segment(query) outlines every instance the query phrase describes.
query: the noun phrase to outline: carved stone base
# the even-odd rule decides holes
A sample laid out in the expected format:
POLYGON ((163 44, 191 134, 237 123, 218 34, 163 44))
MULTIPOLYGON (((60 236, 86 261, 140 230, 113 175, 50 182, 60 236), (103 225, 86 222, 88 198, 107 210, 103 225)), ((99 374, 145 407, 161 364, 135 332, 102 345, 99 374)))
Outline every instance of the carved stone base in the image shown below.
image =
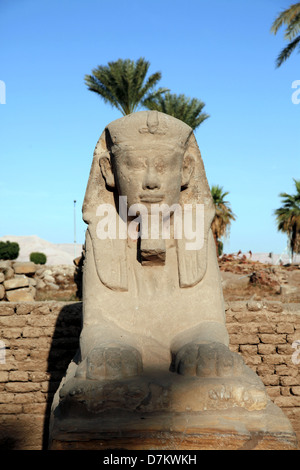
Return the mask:
POLYGON ((85 380, 72 377, 62 383, 53 403, 49 449, 64 449, 103 450, 108 449, 145 450, 252 449, 297 449, 296 437, 289 421, 280 409, 272 403, 266 393, 262 384, 252 371, 244 377, 226 378, 211 378, 183 377, 177 374, 154 371, 138 377, 109 381, 85 380))
POLYGON ((55 450, 112 450, 116 449, 137 450, 237 450, 241 449, 250 450, 297 450, 297 445, 295 436, 284 417, 275 405, 270 404, 265 411, 251 412, 240 409, 233 409, 220 412, 182 413, 178 414, 170 413, 139 416, 124 412, 120 410, 116 413, 109 413, 97 418, 56 420, 52 434, 50 449, 55 450))

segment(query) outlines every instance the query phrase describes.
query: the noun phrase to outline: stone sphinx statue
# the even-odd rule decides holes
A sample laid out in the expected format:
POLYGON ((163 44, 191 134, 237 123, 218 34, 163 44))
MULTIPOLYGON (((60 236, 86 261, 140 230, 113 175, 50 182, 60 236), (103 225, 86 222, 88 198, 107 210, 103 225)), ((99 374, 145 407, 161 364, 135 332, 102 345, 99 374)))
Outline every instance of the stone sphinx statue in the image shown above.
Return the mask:
POLYGON ((210 227, 215 212, 201 157, 192 129, 180 121, 165 114, 154 112, 138 112, 109 124, 97 143, 83 207, 83 217, 87 224, 83 303, 83 328, 80 345, 82 361, 77 374, 91 378, 137 375, 143 368, 156 366, 175 369, 181 374, 201 375, 201 359, 197 360, 197 349, 203 344, 215 344, 214 350, 218 358, 218 374, 226 373, 230 363, 235 367, 235 358, 227 349, 218 345, 228 345, 228 336, 225 324, 223 299, 214 241, 210 227), (120 240, 118 230, 115 238, 98 239, 99 217, 97 213, 100 204, 109 204, 114 208, 118 226, 124 222, 118 212, 118 196, 127 197, 127 208, 142 204, 147 209, 150 218, 151 207, 165 204, 169 208, 175 205, 186 206, 202 206, 204 214, 201 227, 197 227, 202 238, 200 249, 187 251, 186 246, 189 240, 184 239, 184 233, 176 240, 170 237, 165 239, 159 233, 156 239, 141 239, 140 243, 129 236, 120 240), (192 355, 196 363, 192 367, 192 355))
MULTIPOLYGON (((139 427, 146 415, 149 426, 159 433, 181 428, 183 419, 185 431, 188 421, 194 430, 202 426, 215 427, 198 414, 217 410, 218 417, 226 409, 229 422, 241 423, 241 415, 228 416, 228 410, 240 409, 243 413, 263 411, 270 402, 259 378, 245 364, 241 356, 230 351, 225 319, 225 311, 220 277, 211 225, 214 215, 214 207, 199 149, 192 129, 181 121, 157 111, 143 111, 123 117, 109 124, 102 134, 96 146, 83 206, 83 217, 87 225, 83 281, 83 322, 78 355, 71 364, 56 396, 53 407, 53 419, 58 430, 54 442, 61 442, 61 423, 72 418, 78 421, 97 416, 99 421, 91 420, 101 445, 107 441, 106 435, 127 436, 126 432, 141 433, 144 448, 152 448, 145 437, 147 429, 139 427)), ((125 446, 122 439, 106 445, 125 446)))

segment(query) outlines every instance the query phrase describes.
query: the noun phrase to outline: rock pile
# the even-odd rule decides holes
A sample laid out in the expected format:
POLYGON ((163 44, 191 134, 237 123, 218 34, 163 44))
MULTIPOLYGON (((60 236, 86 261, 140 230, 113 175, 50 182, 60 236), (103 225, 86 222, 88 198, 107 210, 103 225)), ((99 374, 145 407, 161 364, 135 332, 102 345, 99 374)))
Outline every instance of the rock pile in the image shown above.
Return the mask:
POLYGON ((76 285, 74 277, 76 266, 65 265, 51 266, 37 265, 32 262, 17 262, 6 260, 0 260, 0 301, 19 302, 31 302, 39 299, 42 295, 46 296, 52 293, 51 297, 55 296, 55 292, 71 291, 76 293, 76 285))

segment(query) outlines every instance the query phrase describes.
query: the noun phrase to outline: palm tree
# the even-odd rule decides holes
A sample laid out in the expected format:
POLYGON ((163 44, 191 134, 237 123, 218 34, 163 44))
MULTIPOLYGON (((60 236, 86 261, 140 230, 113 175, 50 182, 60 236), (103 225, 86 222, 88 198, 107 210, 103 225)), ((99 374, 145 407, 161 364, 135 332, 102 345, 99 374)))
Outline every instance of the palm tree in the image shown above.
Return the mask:
POLYGON ((286 61, 294 50, 298 47, 298 53, 300 50, 300 2, 292 5, 288 8, 280 13, 277 17, 273 23, 270 31, 276 35, 279 29, 285 24, 286 26, 286 31, 284 37, 289 43, 280 53, 277 58, 276 64, 279 68, 285 60, 286 61))
POLYGON ((210 116, 202 112, 205 105, 203 102, 195 98, 191 99, 182 94, 177 95, 168 92, 164 95, 153 96, 143 102, 146 109, 155 110, 168 114, 176 118, 181 120, 191 127, 194 130, 206 119, 210 116))
POLYGON ((146 99, 158 96, 169 89, 164 88, 160 88, 154 92, 154 88, 161 78, 161 73, 157 72, 146 78, 150 63, 143 58, 140 58, 135 62, 129 59, 124 60, 120 59, 114 62, 110 62, 105 66, 99 66, 92 71, 92 75, 85 75, 85 82, 88 87, 88 89, 100 95, 104 101, 109 103, 120 111, 124 115, 135 112, 138 106, 143 104, 146 99))
POLYGON ((279 195, 282 199, 283 206, 274 211, 276 217, 277 225, 278 230, 288 235, 290 247, 292 254, 292 258, 294 253, 300 253, 300 180, 294 180, 296 188, 296 195, 290 195, 286 193, 280 193, 279 195))
POLYGON ((231 222, 235 220, 235 216, 232 211, 229 204, 225 199, 229 192, 224 192, 222 187, 214 184, 211 188, 211 192, 213 200, 215 207, 215 215, 211 226, 216 245, 217 255, 219 256, 221 253, 222 243, 219 239, 223 236, 228 236, 231 222))

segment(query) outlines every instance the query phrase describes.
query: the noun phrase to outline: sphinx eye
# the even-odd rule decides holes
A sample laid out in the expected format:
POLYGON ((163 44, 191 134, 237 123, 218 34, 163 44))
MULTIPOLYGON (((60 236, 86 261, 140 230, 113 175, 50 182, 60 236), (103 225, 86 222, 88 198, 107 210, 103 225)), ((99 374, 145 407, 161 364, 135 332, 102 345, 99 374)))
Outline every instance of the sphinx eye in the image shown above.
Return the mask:
POLYGON ((126 159, 126 165, 128 169, 133 169, 137 170, 144 169, 146 165, 145 166, 145 162, 143 158, 135 157, 131 157, 126 159))
POLYGON ((161 160, 162 161, 157 161, 155 164, 155 168, 157 172, 162 173, 165 171, 165 165, 163 161, 161 160))

